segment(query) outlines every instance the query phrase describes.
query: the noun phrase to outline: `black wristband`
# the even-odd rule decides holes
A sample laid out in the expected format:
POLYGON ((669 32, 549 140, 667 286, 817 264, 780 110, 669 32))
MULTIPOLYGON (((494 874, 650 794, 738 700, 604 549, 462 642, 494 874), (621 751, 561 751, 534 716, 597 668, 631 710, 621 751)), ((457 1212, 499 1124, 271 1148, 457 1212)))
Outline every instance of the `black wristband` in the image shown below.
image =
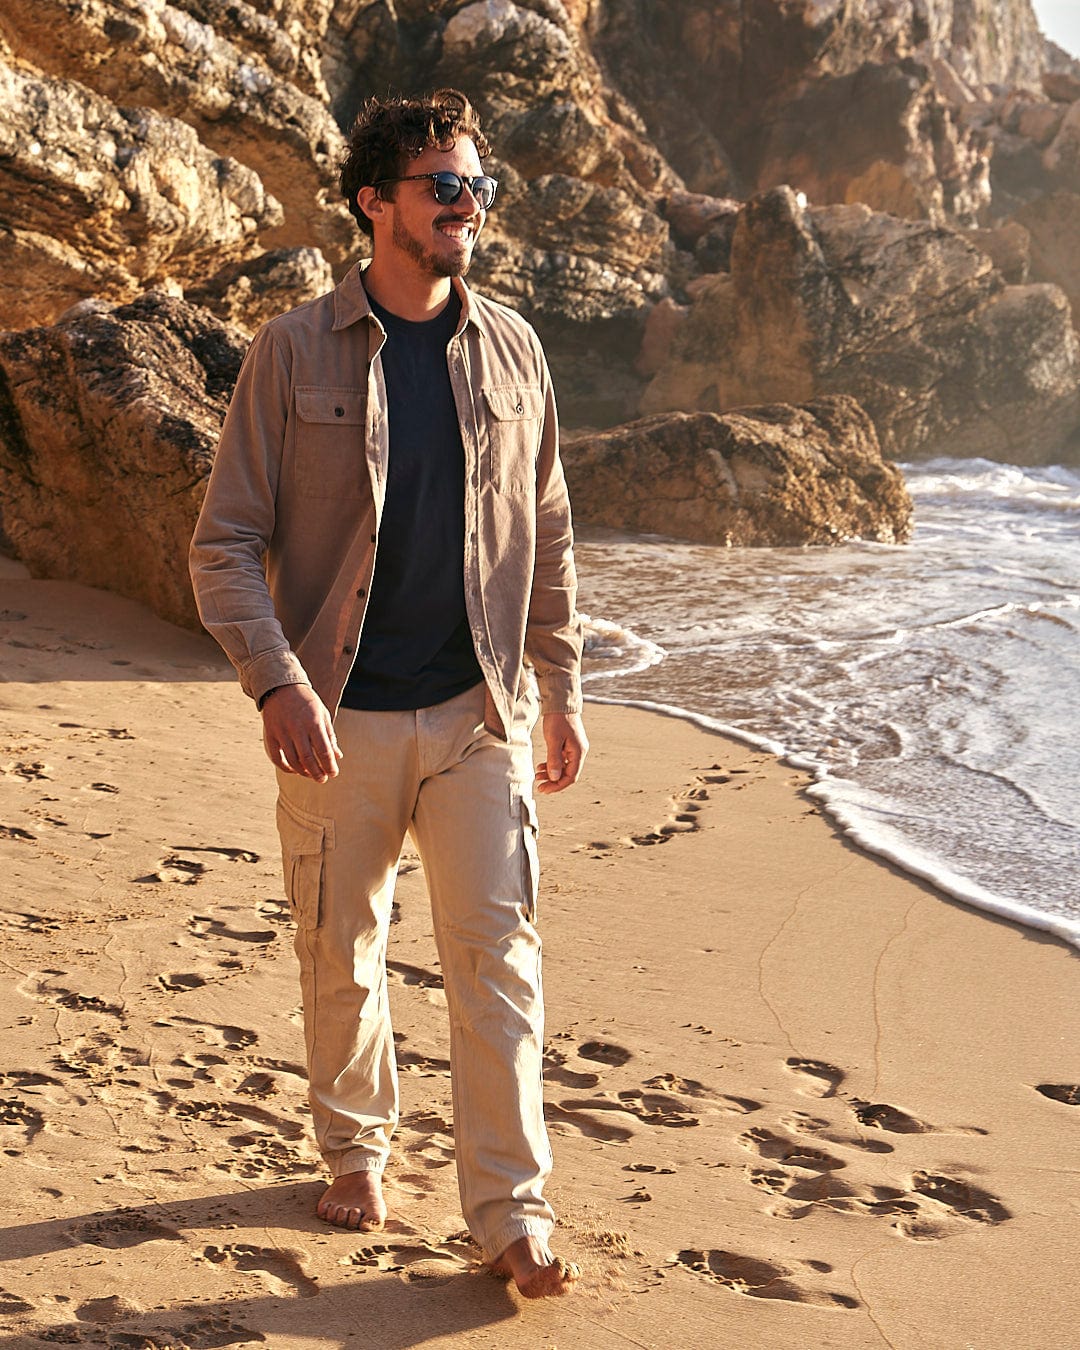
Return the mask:
POLYGON ((261 712, 266 702, 273 693, 284 686, 275 686, 268 690, 263 692, 259 697, 256 703, 257 710, 261 712))

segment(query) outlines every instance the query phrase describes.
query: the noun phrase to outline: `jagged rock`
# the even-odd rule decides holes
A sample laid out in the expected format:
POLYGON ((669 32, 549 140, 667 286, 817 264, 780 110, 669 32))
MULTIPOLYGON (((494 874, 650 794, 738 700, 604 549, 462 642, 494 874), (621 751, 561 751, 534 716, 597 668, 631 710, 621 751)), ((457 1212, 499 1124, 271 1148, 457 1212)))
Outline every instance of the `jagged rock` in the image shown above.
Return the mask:
POLYGON ((283 312, 332 289, 334 282, 332 269, 319 250, 310 248, 267 252, 254 259, 224 268, 204 284, 188 288, 184 296, 189 302, 209 309, 223 321, 250 333, 263 323, 283 312))
POLYGON ((281 220, 281 208, 249 167, 207 151, 187 124, 138 108, 118 108, 74 82, 31 76, 0 61, 0 259, 0 322, 11 327, 51 320, 80 298, 95 295, 127 299, 151 283, 187 283, 231 261, 244 259, 257 249, 256 234, 281 220))
POLYGON ((335 170, 345 142, 327 107, 276 73, 261 54, 240 47, 193 15, 160 0, 6 0, 0 18, 0 32, 23 59, 54 75, 81 81, 99 93, 125 105, 137 104, 188 122, 206 145, 221 155, 233 157, 255 171, 286 209, 283 219, 263 240, 264 246, 292 247, 316 244, 337 261, 347 258, 355 238, 355 225, 339 201, 335 170))
POLYGON ((1047 172, 1052 178, 1056 188, 1071 192, 1080 192, 1080 100, 1069 108, 1054 139, 1042 154, 1042 162, 1047 172))
POLYGON ((984 136, 960 123, 937 90, 928 69, 910 60, 892 64, 865 64, 853 73, 809 81, 777 109, 764 133, 755 183, 759 191, 790 182, 816 204, 863 202, 874 209, 909 218, 974 225, 990 201, 989 160, 984 136))
POLYGON ((1017 111, 1015 131, 1022 137, 1030 141, 1039 148, 1045 148, 1054 138, 1060 129, 1066 110, 1059 104, 1029 101, 1021 105, 1017 111))
POLYGON ((653 376, 662 368, 668 357, 676 335, 689 313, 689 306, 677 304, 671 297, 666 297, 649 312, 643 333, 641 347, 635 366, 638 373, 644 376, 653 376))
POLYGON ((560 3, 541 4, 534 9, 506 0, 483 0, 456 8, 438 6, 445 19, 430 83, 458 84, 476 97, 495 145, 501 185, 498 207, 488 220, 488 242, 504 250, 480 248, 475 267, 478 283, 496 293, 507 293, 496 262, 515 248, 538 270, 537 281, 554 270, 594 263, 586 313, 558 303, 550 291, 543 298, 542 312, 589 320, 642 309, 662 293, 669 232, 650 195, 660 181, 675 188, 679 180, 652 161, 648 189, 634 177, 634 167, 623 151, 635 129, 624 122, 617 132, 599 68, 560 3))
POLYGON ((1080 328, 1080 195, 1062 192, 1041 198, 1021 208, 1016 215, 1016 224, 1028 232, 1030 240, 1031 276, 1037 281, 1053 283, 1061 287, 1070 301, 1074 327, 1080 328))
POLYGON ((1070 70, 1060 71, 1047 70, 1042 75, 1042 88, 1047 97, 1056 102, 1070 104, 1080 100, 1080 75, 1070 70))
POLYGON ((116 309, 86 301, 54 326, 0 334, 0 494, 3 534, 34 576, 76 580, 140 600, 166 620, 198 627, 185 560, 224 412, 247 344, 243 334, 222 326, 209 312, 155 292, 116 309))
MULTIPOLYGON (((975 229, 962 232, 964 238, 989 257, 994 267, 1008 284, 1021 285, 1028 281, 1031 269, 1031 238, 1028 230, 1022 224, 1012 221, 996 228, 975 229)), ((1034 279, 1042 281, 1055 280, 1049 277, 1041 276, 1034 279)))
POLYGON ((675 243, 683 249, 691 249, 698 266, 705 272, 726 271, 729 265, 731 241, 741 203, 732 198, 717 198, 702 194, 675 191, 668 194, 662 205, 662 211, 670 226, 675 243))
POLYGON ((732 251, 732 274, 718 277, 701 293, 674 339, 670 357, 642 396, 642 413, 679 409, 721 410, 762 402, 797 402, 826 393, 851 393, 871 415, 886 455, 975 455, 1028 463, 1060 458, 1064 443, 1080 422, 1080 351, 1064 293, 1052 286, 1007 286, 987 256, 954 232, 871 212, 864 205, 804 209, 786 187, 751 200, 740 215, 732 251))
POLYGON ((655 533, 712 544, 776 546, 837 543, 856 538, 892 543, 907 541, 913 509, 899 469, 882 460, 873 425, 854 399, 831 396, 797 406, 779 405, 749 408, 722 415, 704 412, 660 415, 602 432, 572 437, 564 447, 564 465, 578 520, 625 530, 655 533))
MULTIPOLYGON (((784 106, 803 97, 807 81, 848 77, 869 64, 888 65, 911 57, 928 68, 944 98, 982 97, 989 86, 1018 86, 1038 90, 1044 63, 1044 43, 1029 0, 785 0, 740 0, 739 4, 697 0, 661 6, 638 0, 592 5, 588 13, 589 34, 615 85, 639 110, 656 144, 692 191, 736 196, 744 186, 763 182, 762 159, 773 125, 789 116, 784 106)), ((814 137, 817 151, 827 148, 826 137, 814 137)))

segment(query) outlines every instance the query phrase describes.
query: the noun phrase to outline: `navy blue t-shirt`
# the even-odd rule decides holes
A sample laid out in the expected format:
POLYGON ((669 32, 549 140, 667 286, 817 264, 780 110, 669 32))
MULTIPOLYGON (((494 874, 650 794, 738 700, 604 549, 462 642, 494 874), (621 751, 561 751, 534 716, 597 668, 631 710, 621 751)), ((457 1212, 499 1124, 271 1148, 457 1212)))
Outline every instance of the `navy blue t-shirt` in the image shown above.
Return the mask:
POLYGON ((454 291, 441 314, 423 323, 404 320, 372 301, 370 305, 388 333, 380 354, 388 397, 389 458, 385 501, 370 595, 357 656, 342 697, 343 707, 373 710, 403 710, 433 706, 467 690, 482 680, 464 604, 464 453, 447 364, 447 348, 460 320, 460 301, 454 291))

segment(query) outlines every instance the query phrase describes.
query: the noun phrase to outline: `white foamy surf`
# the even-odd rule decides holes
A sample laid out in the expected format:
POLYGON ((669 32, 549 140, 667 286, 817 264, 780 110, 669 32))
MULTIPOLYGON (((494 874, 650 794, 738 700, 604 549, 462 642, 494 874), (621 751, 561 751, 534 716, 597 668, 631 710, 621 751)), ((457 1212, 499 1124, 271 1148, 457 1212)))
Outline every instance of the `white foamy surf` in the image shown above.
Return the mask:
POLYGON ((966 902, 1080 943, 1080 750, 1074 728, 1080 693, 1080 472, 1064 467, 1024 468, 975 460, 905 466, 919 521, 914 542, 906 548, 855 544, 832 550, 722 550, 655 539, 589 536, 579 544, 583 604, 610 619, 592 622, 587 668, 590 697, 676 713, 780 755, 815 776, 810 792, 850 839, 966 902))

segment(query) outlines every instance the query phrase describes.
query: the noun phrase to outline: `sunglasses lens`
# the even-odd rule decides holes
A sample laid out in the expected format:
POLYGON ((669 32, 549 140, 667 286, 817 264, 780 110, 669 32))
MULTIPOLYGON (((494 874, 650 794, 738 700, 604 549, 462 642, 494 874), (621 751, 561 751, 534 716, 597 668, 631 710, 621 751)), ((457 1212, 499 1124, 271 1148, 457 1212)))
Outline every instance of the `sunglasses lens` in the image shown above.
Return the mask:
POLYGON ((456 174, 449 172, 442 172, 435 175, 433 179, 433 188, 436 199, 440 204, 448 205, 457 201, 461 194, 464 186, 462 179, 456 174))
POLYGON ((449 205, 458 201, 466 185, 481 208, 487 210, 494 201, 497 185, 497 180, 482 175, 464 179, 458 175, 449 171, 442 171, 433 176, 433 188, 436 199, 441 205, 449 205))
POLYGON ((470 189, 482 209, 487 210, 493 203, 497 186, 496 180, 485 176, 478 176, 471 181, 470 189))

